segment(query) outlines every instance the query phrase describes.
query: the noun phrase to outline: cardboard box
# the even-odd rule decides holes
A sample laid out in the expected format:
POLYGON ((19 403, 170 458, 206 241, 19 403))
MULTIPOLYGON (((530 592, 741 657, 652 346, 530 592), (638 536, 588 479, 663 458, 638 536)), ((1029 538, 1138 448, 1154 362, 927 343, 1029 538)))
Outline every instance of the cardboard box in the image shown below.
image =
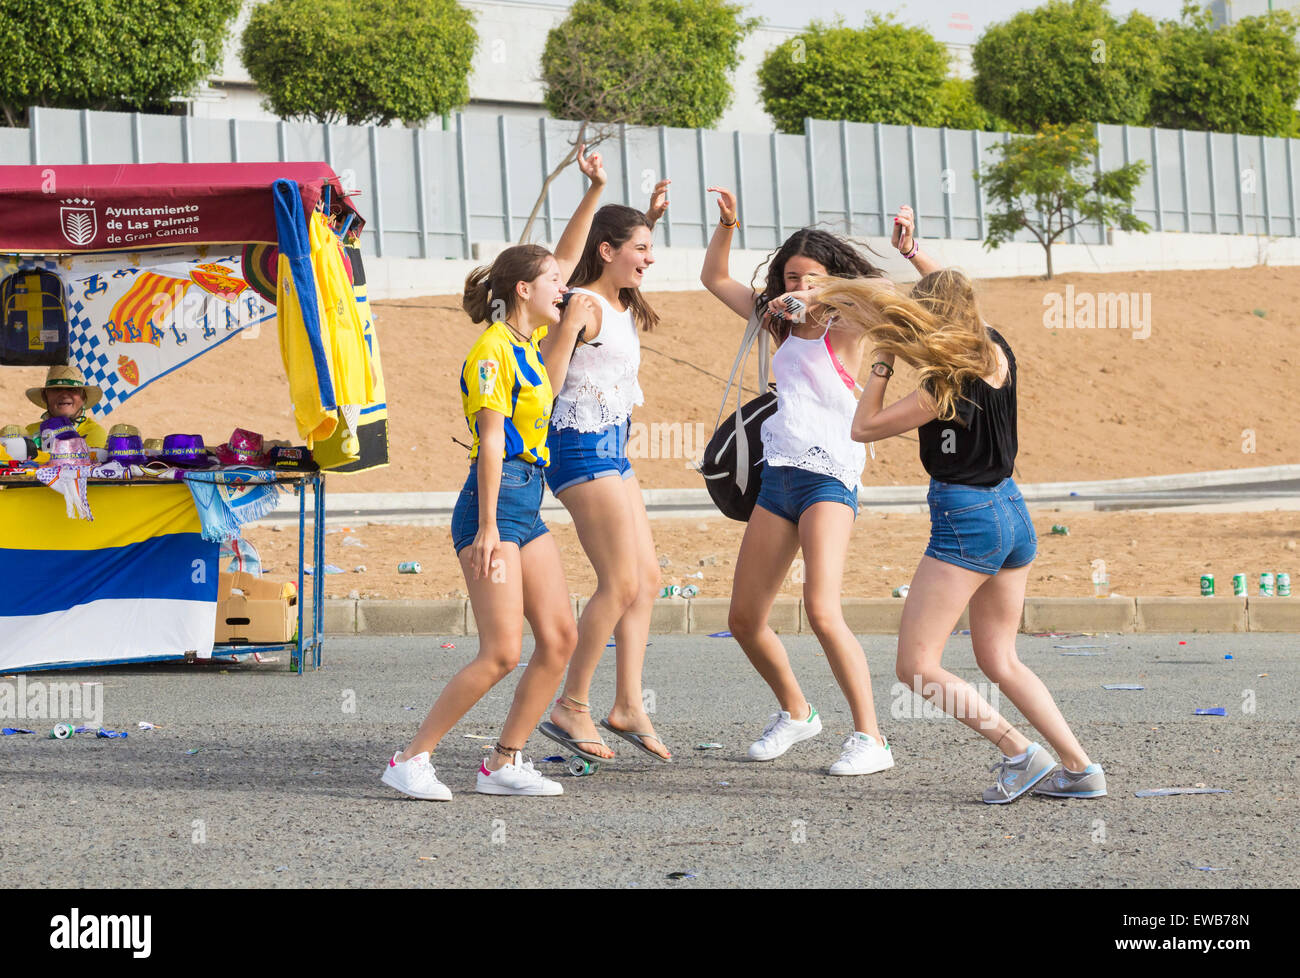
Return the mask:
POLYGON ((252 644, 286 642, 292 640, 297 624, 297 588, 292 582, 277 582, 240 572, 233 574, 220 573, 215 638, 216 643, 252 644))

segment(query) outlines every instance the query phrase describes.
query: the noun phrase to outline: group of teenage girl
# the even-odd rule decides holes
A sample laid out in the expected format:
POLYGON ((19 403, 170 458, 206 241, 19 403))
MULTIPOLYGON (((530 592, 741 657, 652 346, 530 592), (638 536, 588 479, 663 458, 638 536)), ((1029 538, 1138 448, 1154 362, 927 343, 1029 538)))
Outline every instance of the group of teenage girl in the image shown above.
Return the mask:
MULTIPOLYGON (((851 242, 818 228, 796 231, 770 258, 761 290, 732 279, 728 259, 739 207, 731 191, 714 186, 720 215, 700 273, 703 286, 744 321, 757 314, 778 345, 771 363, 778 408, 763 424, 761 487, 736 560, 728 627, 778 705, 747 752, 753 762, 771 761, 823 730, 820 714, 806 698, 768 615, 800 549, 805 567, 804 608, 854 720, 830 775, 868 775, 894 767, 892 748, 879 726, 865 653, 842 615, 841 590, 868 444, 917 429, 928 489, 931 535, 902 607, 896 669, 900 680, 991 742, 1001 755, 982 801, 1007 804, 1029 791, 1059 797, 1104 796, 1105 774, 1080 745, 1044 684, 1017 656, 1015 642, 1037 536, 1012 473, 1017 450, 1017 364, 1008 342, 982 319, 971 281, 929 257, 916 241, 911 207, 898 209, 891 243, 922 277, 909 291, 892 283, 851 242), (946 642, 967 607, 975 661, 1061 759, 1009 723, 972 686, 940 665, 946 642), (898 358, 917 373, 917 390, 885 407, 885 393, 898 358)), ((653 226, 667 206, 667 180, 656 186, 648 210, 598 203, 607 179, 599 155, 580 151, 577 162, 590 185, 552 253, 539 245, 512 246, 467 278, 462 305, 473 322, 489 324, 467 354, 460 379, 463 410, 473 441, 468 475, 453 512, 451 533, 479 631, 479 654, 446 684, 409 745, 389 758, 382 781, 412 798, 451 800, 429 756, 460 719, 520 662, 525 619, 535 643, 498 739, 477 769, 477 792, 506 795, 560 795, 564 788, 523 760, 522 748, 534 729, 593 764, 614 757, 592 718, 591 683, 610 634, 616 647, 616 693, 599 727, 662 763, 673 758, 643 707, 641 678, 660 570, 640 486, 626 453, 629 417, 642 400, 638 331, 653 329, 658 317, 640 291, 653 257, 653 226), (559 550, 539 514, 545 484, 568 511, 598 581, 575 623, 559 550)))

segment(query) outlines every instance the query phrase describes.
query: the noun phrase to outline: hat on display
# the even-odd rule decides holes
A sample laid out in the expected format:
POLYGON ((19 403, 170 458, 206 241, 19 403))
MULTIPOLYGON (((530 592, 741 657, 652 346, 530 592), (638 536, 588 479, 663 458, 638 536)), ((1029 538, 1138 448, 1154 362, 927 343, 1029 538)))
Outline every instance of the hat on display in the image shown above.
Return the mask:
POLYGON ((265 467, 269 460, 269 453, 264 446, 262 434, 236 428, 228 442, 214 449, 219 464, 223 466, 244 465, 248 466, 265 467))
POLYGON ((48 451, 55 437, 65 433, 78 434, 76 425, 66 417, 56 416, 42 420, 36 437, 41 447, 48 451))
POLYGON ((144 439, 143 446, 143 452, 147 455, 157 456, 161 453, 163 446, 163 440, 156 438, 144 439))
POLYGON ((28 447, 25 433, 21 427, 16 425, 8 425, 0 429, 0 443, 11 460, 22 461, 28 459, 28 447))
POLYGON ((63 389, 82 389, 85 394, 85 407, 88 411, 102 399, 103 393, 99 386, 87 384, 80 369, 72 365, 56 365, 49 368, 44 385, 40 387, 29 388, 26 392, 28 399, 41 408, 48 408, 44 393, 48 390, 63 389))
POLYGON ((90 466, 95 464, 84 438, 74 432, 70 434, 62 433, 55 437, 50 453, 49 465, 81 465, 90 466))
POLYGON ((270 448, 267 466, 276 470, 293 471, 319 471, 319 466, 314 461, 310 450, 302 446, 288 446, 278 445, 270 448))
POLYGON ((138 428, 127 424, 119 424, 113 426, 108 435, 105 447, 108 459, 115 460, 124 465, 138 464, 142 465, 148 460, 144 457, 142 440, 138 428))
POLYGON ((207 468, 213 465, 214 461, 206 452, 202 436, 197 434, 169 434, 164 438, 162 448, 158 458, 169 465, 185 468, 207 468))

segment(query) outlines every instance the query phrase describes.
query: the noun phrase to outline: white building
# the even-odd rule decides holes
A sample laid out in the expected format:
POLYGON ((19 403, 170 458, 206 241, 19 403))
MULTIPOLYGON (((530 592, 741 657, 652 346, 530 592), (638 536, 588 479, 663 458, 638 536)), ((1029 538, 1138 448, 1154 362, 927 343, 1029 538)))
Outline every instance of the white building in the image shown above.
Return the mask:
MULTIPOLYGON (((475 13, 479 43, 469 84, 471 101, 464 111, 534 117, 543 114, 540 64, 548 32, 565 18, 569 4, 558 0, 461 0, 462 4, 475 13)), ((239 56, 240 39, 252 5, 264 0, 247 0, 228 43, 223 65, 193 101, 193 115, 212 118, 271 119, 275 118, 261 107, 261 98, 239 56)), ((785 27, 764 23, 741 44, 741 62, 733 79, 733 102, 714 128, 722 130, 770 131, 774 125, 762 108, 758 92, 757 71, 767 52, 801 30, 805 24, 785 27)), ((955 75, 970 78, 970 43, 948 43, 955 75)))

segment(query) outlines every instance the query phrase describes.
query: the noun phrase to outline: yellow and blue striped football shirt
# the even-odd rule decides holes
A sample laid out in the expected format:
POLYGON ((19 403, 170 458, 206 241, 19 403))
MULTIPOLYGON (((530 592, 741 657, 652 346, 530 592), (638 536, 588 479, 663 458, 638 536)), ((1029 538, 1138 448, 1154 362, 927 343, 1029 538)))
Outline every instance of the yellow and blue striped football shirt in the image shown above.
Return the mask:
POLYGON ((549 464, 549 454, 546 441, 554 394, 537 344, 547 335, 547 327, 538 328, 527 343, 522 343, 505 323, 496 321, 480 335, 463 364, 460 384, 465 417, 473 437, 470 459, 478 458, 479 436, 476 415, 483 407, 505 415, 505 459, 518 457, 528 462, 549 464))

